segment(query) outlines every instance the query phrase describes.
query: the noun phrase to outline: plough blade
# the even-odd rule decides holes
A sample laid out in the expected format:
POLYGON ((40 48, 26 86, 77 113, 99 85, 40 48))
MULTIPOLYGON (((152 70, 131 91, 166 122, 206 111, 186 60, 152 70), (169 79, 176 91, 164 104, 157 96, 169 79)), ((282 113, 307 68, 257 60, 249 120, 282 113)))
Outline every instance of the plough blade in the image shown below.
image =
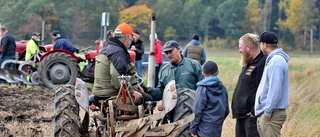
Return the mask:
POLYGON ((17 81, 13 80, 7 72, 6 70, 0 68, 0 79, 4 80, 9 83, 20 83, 17 81))
POLYGON ((10 75, 11 75, 14 80, 17 81, 21 82, 27 85, 36 85, 32 83, 26 79, 26 75, 22 71, 12 68, 5 67, 4 70, 6 70, 9 74, 10 75))

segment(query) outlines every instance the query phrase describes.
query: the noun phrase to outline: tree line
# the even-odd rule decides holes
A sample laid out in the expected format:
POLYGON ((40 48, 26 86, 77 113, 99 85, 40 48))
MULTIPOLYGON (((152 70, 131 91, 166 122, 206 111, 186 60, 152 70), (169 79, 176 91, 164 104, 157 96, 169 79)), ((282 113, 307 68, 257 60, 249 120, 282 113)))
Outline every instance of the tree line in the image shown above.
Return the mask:
MULTIPOLYGON (((315 45, 319 45, 320 33, 320 23, 319 16, 320 0, 216 0, 212 1, 204 0, 112 0, 70 0, 66 1, 62 0, 26 0, 22 1, 16 0, 0 0, 0 20, 18 40, 25 39, 30 39, 32 32, 36 31, 41 32, 41 23, 45 20, 45 36, 46 43, 50 43, 52 39, 50 33, 55 30, 58 30, 75 44, 93 44, 95 40, 101 38, 101 12, 110 12, 110 25, 107 29, 114 29, 120 22, 126 22, 133 26, 134 30, 140 31, 143 40, 148 41, 148 37, 150 33, 150 29, 151 11, 157 12, 157 26, 156 31, 160 40, 166 41, 172 39, 179 41, 186 41, 190 40, 193 33, 198 33, 202 38, 204 45, 208 47, 229 48, 233 48, 237 47, 237 43, 240 36, 247 32, 260 34, 264 31, 274 31, 280 38, 281 45, 285 48, 291 50, 309 50, 309 40, 312 36, 315 45), (309 35, 312 29, 313 35, 309 35)), ((319 46, 314 46, 314 49, 320 49, 319 46)))

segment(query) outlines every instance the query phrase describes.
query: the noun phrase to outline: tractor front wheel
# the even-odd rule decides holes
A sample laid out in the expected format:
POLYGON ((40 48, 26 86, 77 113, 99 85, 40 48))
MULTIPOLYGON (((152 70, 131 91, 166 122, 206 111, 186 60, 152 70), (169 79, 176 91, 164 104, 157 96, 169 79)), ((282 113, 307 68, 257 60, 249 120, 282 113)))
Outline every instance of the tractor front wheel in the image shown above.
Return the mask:
POLYGON ((75 58, 68 54, 63 52, 57 52, 49 55, 42 60, 38 68, 38 77, 39 83, 41 86, 53 89, 55 85, 69 84, 74 85, 76 80, 76 78, 80 76, 80 70, 77 62, 75 58))

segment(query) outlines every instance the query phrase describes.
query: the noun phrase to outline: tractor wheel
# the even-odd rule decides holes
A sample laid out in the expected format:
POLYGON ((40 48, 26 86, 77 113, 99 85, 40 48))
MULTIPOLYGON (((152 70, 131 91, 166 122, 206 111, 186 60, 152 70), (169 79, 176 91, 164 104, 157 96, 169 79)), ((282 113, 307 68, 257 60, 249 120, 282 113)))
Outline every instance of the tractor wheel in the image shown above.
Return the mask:
POLYGON ((79 106, 77 102, 76 101, 74 87, 71 85, 62 85, 55 88, 55 101, 54 99, 55 104, 55 111, 56 117, 55 115, 54 132, 54 136, 57 137, 79 137, 80 135, 80 127, 79 122, 80 124, 79 110, 79 106))
MULTIPOLYGON (((195 91, 190 89, 184 88, 179 88, 181 89, 177 89, 178 100, 176 106, 172 111, 172 119, 174 122, 182 119, 192 114, 192 108, 194 100, 195 95, 195 91)), ((181 137, 191 137, 189 130, 190 126, 190 124, 188 124, 180 128, 179 132, 176 135, 176 136, 181 137)))
POLYGON ((38 68, 38 78, 40 86, 41 86, 53 89, 55 85, 68 84, 74 85, 76 80, 76 78, 80 76, 80 70, 78 64, 75 59, 70 55, 66 53, 61 52, 57 52, 49 55, 42 60, 38 68))

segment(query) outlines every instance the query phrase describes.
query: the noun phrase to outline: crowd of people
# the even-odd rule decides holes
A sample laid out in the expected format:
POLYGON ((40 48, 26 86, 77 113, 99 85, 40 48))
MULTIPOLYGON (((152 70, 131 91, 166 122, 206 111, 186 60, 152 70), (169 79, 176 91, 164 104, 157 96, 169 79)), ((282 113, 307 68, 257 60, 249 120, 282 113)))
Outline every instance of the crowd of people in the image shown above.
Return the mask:
MULTIPOLYGON (((155 54, 156 58, 155 63, 155 87, 149 87, 144 90, 140 85, 135 76, 143 77, 142 68, 142 56, 145 50, 145 44, 140 38, 140 32, 134 31, 128 23, 122 23, 117 26, 115 30, 108 31, 108 38, 96 59, 95 76, 93 88, 94 102, 109 98, 118 94, 120 86, 118 76, 124 75, 131 76, 130 82, 132 86, 128 88, 131 95, 137 100, 142 98, 155 101, 161 100, 165 86, 172 80, 175 80, 176 88, 187 88, 195 90, 195 100, 193 106, 194 119, 190 125, 190 134, 194 137, 217 137, 221 136, 223 122, 229 113, 228 92, 218 77, 219 72, 218 65, 213 61, 206 61, 206 52, 200 41, 200 36, 196 33, 192 35, 192 40, 182 49, 178 42, 172 40, 165 42, 163 47, 156 33, 155 36, 155 54), (169 64, 162 66, 162 52, 164 52, 169 61, 169 64), (131 59, 128 50, 133 50, 136 54, 134 64, 131 59)), ((231 104, 232 116, 236 121, 235 129, 236 137, 260 137, 280 136, 280 132, 286 117, 286 109, 289 104, 289 95, 288 65, 289 57, 278 45, 278 38, 276 34, 270 31, 261 33, 260 38, 258 35, 249 33, 243 35, 239 40, 239 52, 241 55, 241 62, 242 70, 239 75, 238 81, 234 91, 231 104)), ((0 50, 0 63, 7 59, 15 59, 15 38, 10 34, 5 26, 1 26, 0 31, 2 35, 0 50)), ((64 49, 74 53, 78 53, 80 49, 74 47, 70 41, 63 37, 61 37, 59 32, 52 32, 55 43, 52 49, 64 49)), ((34 32, 31 38, 27 44, 25 59, 28 60, 39 50, 40 33, 34 32)))
MULTIPOLYGON (((239 51, 242 55, 241 62, 242 68, 231 102, 232 117, 236 119, 235 132, 237 137, 255 137, 259 136, 263 137, 276 136, 280 136, 280 132, 283 124, 286 118, 286 109, 288 105, 288 64, 289 56, 277 45, 278 39, 275 33, 270 31, 262 33, 259 38, 259 35, 248 33, 243 35, 239 40, 239 51)), ((145 95, 136 96, 133 92, 146 93, 155 101, 161 100, 165 86, 172 80, 175 80, 176 88, 188 88, 194 90, 196 94, 193 106, 194 119, 190 125, 190 134, 194 137, 217 137, 221 136, 223 122, 229 113, 228 92, 218 77, 219 72, 217 63, 210 61, 206 61, 206 53, 199 40, 200 36, 196 33, 192 36, 192 40, 183 48, 174 40, 167 41, 163 46, 155 33, 155 55, 164 52, 170 63, 164 66, 160 69, 162 59, 157 58, 155 67, 159 67, 156 71, 156 79, 159 75, 159 79, 154 83, 158 86, 153 87, 149 87, 144 92, 138 86, 130 92, 137 98, 142 97, 144 99, 145 95)), ((127 34, 133 40, 130 49, 136 52, 136 72, 142 78, 140 60, 144 50, 143 41, 139 39, 139 33, 120 29, 115 29, 120 34, 127 34)), ((98 77, 94 86, 94 94, 98 92, 105 93, 112 88, 115 95, 118 90, 119 86, 115 86, 112 81, 112 77, 103 80, 98 77), (99 87, 103 82, 106 87, 99 87)), ((111 65, 117 65, 124 68, 117 68, 117 77, 121 74, 132 75, 132 72, 125 72, 129 70, 135 71, 133 67, 129 65, 131 61, 128 57, 127 59, 119 62, 128 63, 122 66, 116 61, 111 61, 111 65)), ((100 72, 99 76, 109 74, 106 68, 96 66, 96 73, 100 72)), ((112 43, 109 43, 102 51, 109 51, 106 49, 114 47, 112 43)), ((105 61, 114 57, 104 55, 105 61)), ((136 80, 132 80, 132 84, 136 85, 136 80)), ((125 53, 129 48, 122 48, 125 53)), ((108 41, 114 41, 113 36, 108 41)), ((114 37, 118 37, 115 32, 114 37)), ((99 63, 103 63, 102 59, 99 63)))

